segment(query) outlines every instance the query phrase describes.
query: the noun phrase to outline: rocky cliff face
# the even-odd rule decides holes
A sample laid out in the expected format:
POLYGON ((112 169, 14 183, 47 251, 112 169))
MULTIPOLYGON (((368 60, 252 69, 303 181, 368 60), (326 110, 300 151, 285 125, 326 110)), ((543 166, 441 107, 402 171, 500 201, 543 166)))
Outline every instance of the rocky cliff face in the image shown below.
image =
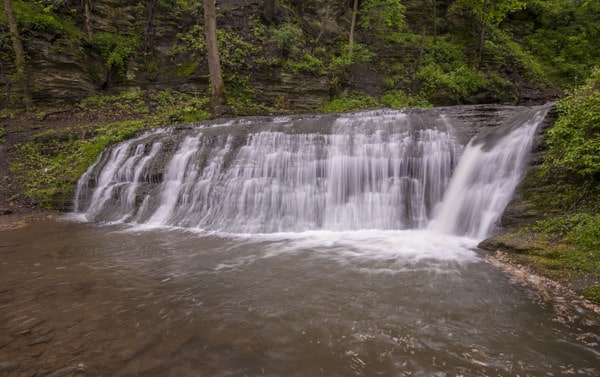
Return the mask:
MULTIPOLYGON (((354 66, 345 73, 342 82, 323 66, 330 67, 348 37, 352 13, 352 2, 345 0, 280 1, 272 0, 218 0, 217 4, 219 13, 218 26, 222 31, 224 72, 229 86, 244 93, 254 102, 293 111, 313 110, 336 94, 356 91, 378 97, 391 88, 409 92, 418 89, 416 81, 401 83, 394 71, 405 65, 404 71, 410 70, 423 53, 418 41, 409 46, 390 48, 384 44, 374 43, 369 33, 358 33, 357 41, 367 46, 376 57, 374 62, 354 66), (304 53, 311 50, 311 57, 304 53)), ((91 42, 85 39, 83 9, 67 6, 55 8, 57 14, 74 22, 80 33, 51 30, 40 30, 30 26, 23 30, 28 60, 28 73, 34 99, 40 101, 63 100, 73 102, 88 96, 131 88, 169 89, 194 94, 206 94, 208 89, 208 71, 202 50, 201 7, 192 1, 184 8, 171 1, 97 0, 92 3, 91 23, 95 39, 91 42), (100 44, 101 35, 107 41, 116 45, 100 44)), ((439 105, 451 105, 459 103, 499 103, 538 102, 545 94, 526 82, 511 84, 493 83, 462 99, 452 97, 442 89, 431 95, 430 102, 439 105)), ((429 2, 418 0, 402 1, 406 11, 407 35, 415 35, 428 30, 431 11, 429 2)), ((442 22, 437 33, 468 26, 459 19, 447 18, 448 1, 439 1, 437 11, 442 22)), ((8 58, 4 63, 3 84, 9 84, 12 66, 8 58)), ((10 56, 10 47, 6 44, 2 48, 5 57, 10 56)), ((515 76, 515 82, 522 81, 520 76, 515 76)))

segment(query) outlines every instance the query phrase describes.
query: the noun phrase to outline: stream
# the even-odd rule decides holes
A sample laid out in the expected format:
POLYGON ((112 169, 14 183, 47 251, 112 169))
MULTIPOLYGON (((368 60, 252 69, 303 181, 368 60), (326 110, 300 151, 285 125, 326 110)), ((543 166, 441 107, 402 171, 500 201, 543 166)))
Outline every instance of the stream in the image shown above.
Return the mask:
POLYGON ((589 321, 561 322, 533 291, 512 282, 504 272, 486 263, 469 238, 430 233, 426 230, 380 231, 321 231, 244 235, 162 228, 86 223, 72 217, 40 220, 22 229, 0 232, 0 376, 554 376, 570 375, 599 376, 600 358, 598 339, 598 325, 589 321))

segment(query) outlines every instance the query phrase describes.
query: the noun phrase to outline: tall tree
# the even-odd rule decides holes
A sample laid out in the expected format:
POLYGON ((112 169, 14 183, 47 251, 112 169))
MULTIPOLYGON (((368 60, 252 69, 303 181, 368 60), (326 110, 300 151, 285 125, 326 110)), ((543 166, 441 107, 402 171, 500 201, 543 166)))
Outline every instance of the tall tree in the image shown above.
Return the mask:
POLYGON ((215 0, 203 0, 205 30, 205 34, 211 89, 211 96, 210 105, 212 116, 219 116, 226 112, 227 101, 225 85, 222 76, 217 40, 216 13, 215 0))
POLYGON ((479 38, 476 65, 479 69, 482 62, 482 58, 487 30, 490 26, 496 26, 506 19, 510 13, 526 8, 526 0, 457 0, 453 6, 454 9, 462 9, 473 15, 478 22, 480 27, 479 32, 479 38))
POLYGON ((13 10, 11 0, 3 0, 4 9, 13 45, 13 49, 15 54, 16 76, 16 80, 22 87, 24 102, 28 109, 31 102, 31 99, 26 71, 25 55, 23 45, 20 36, 15 16, 13 10))
POLYGON ((91 0, 82 0, 84 11, 85 29, 88 43, 92 44, 93 42, 93 31, 91 19, 91 0))
POLYGON ((354 41, 354 34, 358 9, 358 0, 353 0, 352 14, 349 38, 349 57, 352 58, 353 47, 354 41))
POLYGON ((437 16, 437 9, 436 0, 431 0, 432 10, 432 16, 433 36, 433 44, 436 45, 437 41, 437 21, 438 23, 437 16))

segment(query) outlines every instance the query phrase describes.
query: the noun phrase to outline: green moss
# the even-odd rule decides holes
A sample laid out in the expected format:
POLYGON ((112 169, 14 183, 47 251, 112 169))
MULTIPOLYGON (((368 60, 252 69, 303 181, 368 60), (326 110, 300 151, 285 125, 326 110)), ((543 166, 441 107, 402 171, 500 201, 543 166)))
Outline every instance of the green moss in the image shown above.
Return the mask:
POLYGON ((585 290, 584 295, 587 299, 597 304, 600 304, 600 285, 595 285, 590 287, 585 290))

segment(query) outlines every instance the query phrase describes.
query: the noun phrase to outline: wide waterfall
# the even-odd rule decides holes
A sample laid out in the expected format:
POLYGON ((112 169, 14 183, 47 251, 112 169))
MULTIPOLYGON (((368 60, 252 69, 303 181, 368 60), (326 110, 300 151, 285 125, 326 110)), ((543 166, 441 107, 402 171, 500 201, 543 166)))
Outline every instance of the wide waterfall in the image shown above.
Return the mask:
POLYGON ((174 127, 152 131, 108 148, 80 179, 75 200, 75 210, 90 220, 195 228, 238 233, 268 233, 285 231, 383 229, 392 230, 429 228, 441 232, 482 239, 495 227, 521 177, 536 129, 546 115, 546 107, 513 108, 500 125, 488 129, 467 143, 462 117, 448 114, 443 110, 383 110, 333 115, 312 115, 266 118, 248 118, 174 127))

